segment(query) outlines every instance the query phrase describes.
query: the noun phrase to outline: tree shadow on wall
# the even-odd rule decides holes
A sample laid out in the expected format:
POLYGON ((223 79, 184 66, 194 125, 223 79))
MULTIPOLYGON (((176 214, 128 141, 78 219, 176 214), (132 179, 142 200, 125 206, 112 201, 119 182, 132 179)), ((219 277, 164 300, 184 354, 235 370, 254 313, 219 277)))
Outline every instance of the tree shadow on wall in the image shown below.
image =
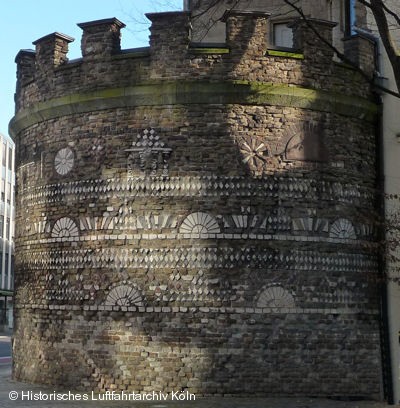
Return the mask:
MULTIPOLYGON (((65 145, 73 141, 74 168, 51 176, 62 187, 55 202, 42 203, 48 218, 40 235, 49 256, 38 261, 37 274, 24 274, 24 282, 18 281, 19 290, 32 284, 45 312, 36 315, 29 338, 16 338, 16 347, 40 344, 52 345, 33 352, 36 374, 25 371, 27 359, 19 357, 13 373, 16 378, 93 390, 188 391, 199 394, 280 395, 376 395, 378 381, 360 381, 365 374, 360 367, 378 368, 379 351, 378 324, 375 316, 351 311, 377 307, 377 295, 369 285, 359 286, 361 272, 375 273, 374 257, 360 251, 357 239, 371 239, 364 222, 372 208, 364 202, 366 191, 373 190, 373 171, 358 168, 366 157, 347 154, 361 148, 361 140, 348 141, 349 131, 374 137, 368 123, 296 103, 295 93, 271 100, 262 99, 261 83, 283 81, 278 85, 309 86, 311 81, 324 90, 328 85, 311 70, 306 61, 266 57, 266 18, 259 14, 232 13, 227 19, 229 54, 204 54, 191 50, 183 62, 172 55, 149 63, 149 78, 161 83, 185 64, 187 83, 197 82, 195 89, 212 98, 199 103, 193 94, 180 96, 186 103, 133 107, 119 112, 119 123, 111 130, 106 125, 90 135, 84 130, 85 116, 73 116, 76 133, 64 139, 65 145), (81 151, 89 152, 92 143, 110 151, 95 165, 81 151), (223 79, 229 92, 211 95, 209 88, 223 79), (370 333, 372 340, 355 353, 360 337, 370 333), (91 163, 91 174, 79 167, 79 161, 91 163)), ((153 37, 162 29, 182 31, 184 13, 173 23, 153 16, 153 37)), ((48 159, 49 167, 65 146, 54 145, 48 159)), ((18 334, 30 316, 19 310, 18 334)), ((27 258, 19 267, 31 272, 36 261, 27 258)), ((101 123, 101 112, 94 112, 89 121, 101 123)))

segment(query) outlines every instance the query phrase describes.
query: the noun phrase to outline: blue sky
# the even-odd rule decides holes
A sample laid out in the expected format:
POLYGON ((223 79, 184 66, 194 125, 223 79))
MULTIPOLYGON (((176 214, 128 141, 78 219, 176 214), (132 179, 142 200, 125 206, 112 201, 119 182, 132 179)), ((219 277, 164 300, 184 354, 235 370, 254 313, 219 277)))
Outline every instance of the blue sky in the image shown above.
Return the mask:
POLYGON ((80 48, 81 29, 75 24, 105 18, 116 17, 128 26, 122 30, 122 48, 130 48, 148 45, 148 25, 144 13, 157 11, 176 10, 182 9, 183 0, 70 0, 62 2, 56 2, 52 0, 18 0, 8 1, 2 0, 0 7, 0 30, 1 34, 0 45, 1 62, 0 67, 0 133, 8 135, 8 124, 14 113, 14 97, 16 77, 16 66, 14 60, 16 55, 20 49, 34 49, 32 42, 45 35, 55 32, 59 32, 72 36, 75 40, 70 46, 69 59, 81 57, 80 48))

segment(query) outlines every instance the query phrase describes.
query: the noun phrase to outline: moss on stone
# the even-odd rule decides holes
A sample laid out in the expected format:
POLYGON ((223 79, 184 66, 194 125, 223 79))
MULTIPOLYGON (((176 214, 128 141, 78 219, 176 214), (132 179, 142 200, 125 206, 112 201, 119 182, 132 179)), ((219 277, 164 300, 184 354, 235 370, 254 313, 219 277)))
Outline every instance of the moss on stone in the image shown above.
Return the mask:
POLYGON ((189 48, 189 52, 195 54, 229 54, 230 52, 229 48, 209 48, 203 47, 205 48, 197 47, 195 48, 189 48))
POLYGON ((132 107, 145 105, 154 106, 184 104, 236 104, 259 105, 271 105, 292 107, 337 113, 346 116, 361 118, 371 122, 375 120, 378 110, 375 104, 366 99, 330 92, 296 86, 289 86, 285 84, 280 84, 240 81, 214 83, 197 81, 193 82, 170 81, 172 82, 153 82, 122 88, 110 88, 94 92, 74 94, 38 103, 27 109, 18 112, 10 123, 10 133, 13 137, 20 131, 36 123, 55 118, 72 114, 116 108, 132 107))
POLYGON ((267 53, 267 55, 272 56, 289 58, 296 59, 304 59, 304 54, 296 52, 285 51, 275 50, 268 50, 267 53))

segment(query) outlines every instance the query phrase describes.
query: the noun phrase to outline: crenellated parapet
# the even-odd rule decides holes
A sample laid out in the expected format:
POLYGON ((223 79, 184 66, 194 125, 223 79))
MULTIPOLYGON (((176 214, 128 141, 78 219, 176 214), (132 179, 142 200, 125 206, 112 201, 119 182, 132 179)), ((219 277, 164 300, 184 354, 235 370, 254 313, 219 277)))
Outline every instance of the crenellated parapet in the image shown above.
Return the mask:
POLYGON ((125 24, 115 18, 112 18, 77 24, 83 31, 81 43, 82 56, 84 61, 89 61, 94 60, 105 59, 120 52, 121 51, 120 42, 120 37, 121 35, 120 30, 125 27, 125 24))
POLYGON ((173 77, 180 77, 184 71, 183 61, 190 45, 190 32, 191 28, 190 19, 190 13, 186 12, 168 12, 166 13, 149 13, 145 15, 152 23, 150 29, 150 44, 149 53, 150 57, 149 70, 149 74, 151 78, 156 78, 168 76, 173 77))
POLYGON ((58 33, 54 33, 43 37, 33 42, 36 48, 35 57, 35 70, 38 75, 51 70, 67 62, 68 44, 75 40, 73 38, 63 34, 58 33))
MULTIPOLYGON (((68 45, 74 39, 61 33, 50 34, 34 42, 37 51, 21 51, 16 58, 18 75, 16 100, 17 110, 21 111, 43 101, 77 94, 81 95, 106 89, 126 88, 133 85, 155 83, 162 81, 196 82, 245 81, 261 83, 270 83, 301 87, 323 92, 365 98, 370 94, 369 83, 350 68, 333 61, 333 51, 327 44, 332 42, 332 30, 335 23, 312 19, 305 22, 300 20, 293 24, 295 52, 281 52, 267 49, 270 39, 268 13, 232 11, 226 13, 223 18, 226 23, 226 46, 206 47, 190 43, 191 15, 186 12, 153 13, 146 15, 151 21, 150 48, 120 50, 120 31, 126 25, 114 18, 78 24, 83 30, 81 45, 83 58, 69 62, 67 57, 68 45)), ((346 42, 349 58, 369 73, 374 71, 373 53, 368 57, 369 50, 364 46, 349 45, 363 40, 354 39, 346 42)))
POLYGON ((268 40, 269 36, 268 29, 268 20, 269 14, 267 13, 232 10, 227 10, 221 20, 226 23, 226 44, 232 54, 232 58, 238 57, 251 59, 253 57, 259 58, 261 56, 265 55, 268 47, 268 40))
POLYGON ((334 50, 329 46, 333 44, 332 39, 332 30, 338 24, 334 22, 323 20, 313 19, 304 20, 300 19, 291 24, 293 28, 294 47, 303 51, 305 57, 310 61, 310 65, 316 64, 322 66, 328 67, 330 65, 334 55, 334 50))

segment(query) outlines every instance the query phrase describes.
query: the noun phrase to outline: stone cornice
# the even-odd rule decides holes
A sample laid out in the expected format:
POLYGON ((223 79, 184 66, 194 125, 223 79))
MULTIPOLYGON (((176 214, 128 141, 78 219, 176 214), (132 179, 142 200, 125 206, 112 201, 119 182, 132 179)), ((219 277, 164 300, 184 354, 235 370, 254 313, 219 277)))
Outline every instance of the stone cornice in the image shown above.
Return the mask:
POLYGON ((367 99, 309 88, 279 84, 239 81, 219 83, 209 82, 151 82, 128 87, 110 88, 88 93, 77 93, 34 104, 30 107, 17 113, 10 123, 9 129, 10 135, 14 138, 21 131, 37 123, 64 116, 108 109, 149 106, 197 104, 234 104, 282 106, 326 112, 330 112, 371 122, 375 120, 378 110, 377 105, 367 99))

